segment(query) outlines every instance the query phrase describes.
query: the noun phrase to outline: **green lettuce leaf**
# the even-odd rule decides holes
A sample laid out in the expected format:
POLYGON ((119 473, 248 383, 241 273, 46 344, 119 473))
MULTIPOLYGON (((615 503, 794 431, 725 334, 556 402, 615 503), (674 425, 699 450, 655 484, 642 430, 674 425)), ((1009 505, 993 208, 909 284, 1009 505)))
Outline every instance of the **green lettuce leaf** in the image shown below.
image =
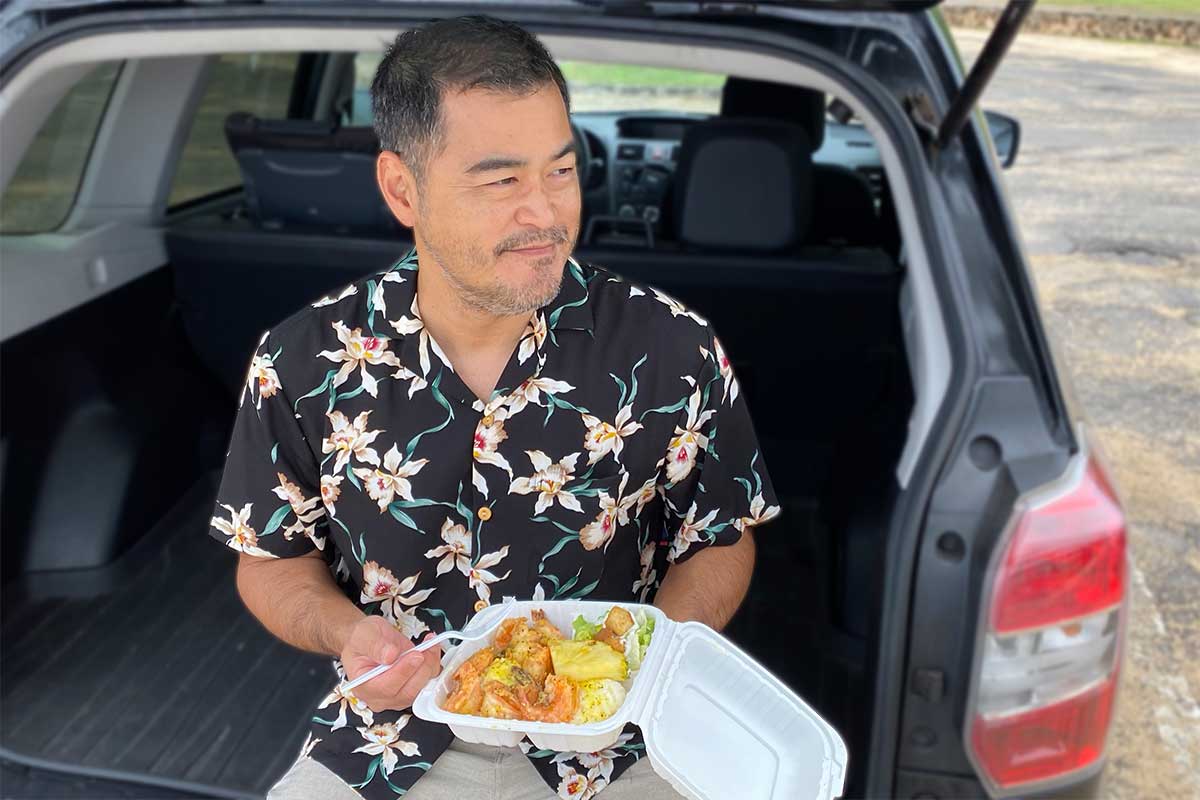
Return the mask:
POLYGON ((602 627, 602 623, 588 623, 581 614, 575 618, 572 624, 573 630, 573 639, 578 640, 592 640, 602 627))

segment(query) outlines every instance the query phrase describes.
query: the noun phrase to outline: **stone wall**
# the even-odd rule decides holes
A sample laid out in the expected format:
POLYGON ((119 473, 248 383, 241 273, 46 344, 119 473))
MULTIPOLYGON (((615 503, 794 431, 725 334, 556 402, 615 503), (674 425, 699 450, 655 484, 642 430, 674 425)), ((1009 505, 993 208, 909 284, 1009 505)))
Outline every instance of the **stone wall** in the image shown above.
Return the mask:
MULTIPOLYGON (((1030 32, 1096 38, 1139 41, 1185 45, 1200 47, 1200 16, 1189 17, 1094 11, 1049 7, 1045 8, 1035 7, 1023 26, 1023 30, 1030 32)), ((982 28, 993 28, 1002 9, 1001 5, 946 4, 943 8, 943 13, 951 27, 982 28)))

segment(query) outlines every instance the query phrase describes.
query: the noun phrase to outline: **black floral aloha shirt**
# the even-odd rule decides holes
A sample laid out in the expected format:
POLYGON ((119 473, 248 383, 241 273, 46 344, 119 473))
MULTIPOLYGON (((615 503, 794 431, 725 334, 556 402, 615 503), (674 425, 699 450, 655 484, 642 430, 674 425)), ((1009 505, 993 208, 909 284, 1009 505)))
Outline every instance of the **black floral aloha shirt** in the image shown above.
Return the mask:
MULTIPOLYGON (((603 269, 568 260, 559 297, 534 314, 488 402, 476 398, 422 324, 416 289, 418 261, 414 250, 386 269, 302 310, 263 335, 249 367, 209 533, 232 549, 257 556, 288 558, 320 549, 339 586, 365 613, 381 615, 414 640, 429 632, 463 627, 474 613, 503 597, 650 602, 667 569, 708 546, 733 544, 745 528, 776 518, 779 511, 745 403, 721 345, 707 321, 656 289, 634 285, 603 269)), ((394 799, 420 779, 453 739, 449 729, 402 712, 373 712, 351 693, 343 693, 334 689, 317 705, 303 752, 323 763, 369 800, 394 799)), ((558 753, 521 746, 553 791, 563 798, 591 798, 646 752, 639 731, 631 725, 614 746, 597 753, 558 753)))

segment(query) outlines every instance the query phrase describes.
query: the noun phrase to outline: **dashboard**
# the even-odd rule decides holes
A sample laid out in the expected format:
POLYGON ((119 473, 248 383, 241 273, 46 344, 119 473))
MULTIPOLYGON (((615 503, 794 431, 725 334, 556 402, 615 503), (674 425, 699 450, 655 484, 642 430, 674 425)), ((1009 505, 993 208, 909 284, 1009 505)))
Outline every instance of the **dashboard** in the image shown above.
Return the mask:
MULTIPOLYGON (((707 114, 658 111, 624 111, 583 112, 572 114, 572 121, 587 138, 591 161, 585 195, 586 210, 589 216, 613 228, 639 229, 652 239, 662 234, 663 211, 674 182, 683 136, 691 125, 710 118, 707 114)), ((879 153, 870 134, 858 123, 842 123, 828 117, 823 144, 813 155, 814 162, 840 165, 857 170, 867 178, 878 204, 883 176, 879 153)))

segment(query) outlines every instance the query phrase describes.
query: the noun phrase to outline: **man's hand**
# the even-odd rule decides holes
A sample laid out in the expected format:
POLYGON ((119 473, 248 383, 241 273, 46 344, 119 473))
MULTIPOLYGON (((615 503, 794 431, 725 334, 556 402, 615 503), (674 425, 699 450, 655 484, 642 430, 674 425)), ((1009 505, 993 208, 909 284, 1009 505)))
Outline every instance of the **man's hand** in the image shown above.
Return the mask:
MULTIPOLYGON (((426 651, 405 657, 394 667, 355 689, 353 694, 373 711, 403 710, 411 706, 420 690, 441 672, 442 649, 438 646, 426 651)), ((348 680, 352 680, 380 664, 391 663, 415 646, 381 616, 367 616, 357 622, 350 630, 340 657, 348 680)))
MULTIPOLYGON (((273 559, 240 554, 237 581, 239 592, 248 609, 273 634, 295 647, 340 658, 349 680, 380 664, 392 663, 404 653, 413 649, 412 643, 381 616, 365 616, 337 586, 319 552, 314 550, 311 554, 287 559, 273 559)), ((374 711, 401 710, 410 706, 420 689, 440 672, 441 648, 435 648, 413 656, 356 689, 354 694, 374 711)))

